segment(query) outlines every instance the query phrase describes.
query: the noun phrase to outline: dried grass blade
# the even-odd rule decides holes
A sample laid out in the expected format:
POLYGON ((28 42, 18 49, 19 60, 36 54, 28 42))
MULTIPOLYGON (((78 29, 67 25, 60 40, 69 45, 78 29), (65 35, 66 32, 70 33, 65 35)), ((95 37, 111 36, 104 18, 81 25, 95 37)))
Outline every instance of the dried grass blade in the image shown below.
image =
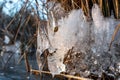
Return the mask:
POLYGON ((119 23, 116 27, 112 36, 111 43, 110 41, 109 51, 110 51, 112 44, 113 40, 114 42, 115 37, 117 34, 120 28, 120 24, 119 23))
MULTIPOLYGON (((82 80, 91 80, 93 79, 89 79, 80 77, 70 75, 60 74, 58 75, 66 77, 69 78, 71 78, 71 80, 73 79, 82 80)), ((35 70, 31 69, 31 72, 34 73, 35 73, 39 74, 40 72, 43 73, 47 74, 51 74, 51 73, 47 71, 43 71, 35 70)))

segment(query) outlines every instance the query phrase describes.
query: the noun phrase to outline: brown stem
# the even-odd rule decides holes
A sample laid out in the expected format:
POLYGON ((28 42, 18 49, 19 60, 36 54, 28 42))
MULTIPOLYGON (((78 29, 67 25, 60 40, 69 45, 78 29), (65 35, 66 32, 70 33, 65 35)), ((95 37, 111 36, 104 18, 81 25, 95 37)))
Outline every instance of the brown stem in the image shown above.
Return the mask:
POLYGON ((26 68, 27 72, 30 72, 30 67, 27 55, 27 53, 24 53, 24 56, 26 68))
MULTIPOLYGON (((61 76, 74 79, 81 80, 92 80, 90 79, 84 78, 75 76, 62 74, 58 74, 61 76)), ((35 70, 31 69, 31 72, 35 74, 43 73, 47 74, 51 74, 51 73, 47 71, 43 71, 35 70)))

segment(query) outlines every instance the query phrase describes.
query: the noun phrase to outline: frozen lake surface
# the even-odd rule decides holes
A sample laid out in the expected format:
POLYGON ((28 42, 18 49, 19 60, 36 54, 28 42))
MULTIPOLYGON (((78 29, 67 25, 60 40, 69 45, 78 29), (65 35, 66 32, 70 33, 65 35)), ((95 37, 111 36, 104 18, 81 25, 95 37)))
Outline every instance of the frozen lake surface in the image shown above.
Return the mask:
MULTIPOLYGON (((0 69, 0 80, 39 80, 39 76, 34 75, 31 73, 27 73, 26 70, 25 64, 23 59, 21 62, 22 63, 20 63, 14 67, 10 67, 4 70, 2 69, 0 69)), ((35 59, 33 60, 29 60, 30 64, 32 67, 32 68, 37 69, 36 65, 37 66, 35 59)), ((1 64, 0 66, 1 68, 1 64)))

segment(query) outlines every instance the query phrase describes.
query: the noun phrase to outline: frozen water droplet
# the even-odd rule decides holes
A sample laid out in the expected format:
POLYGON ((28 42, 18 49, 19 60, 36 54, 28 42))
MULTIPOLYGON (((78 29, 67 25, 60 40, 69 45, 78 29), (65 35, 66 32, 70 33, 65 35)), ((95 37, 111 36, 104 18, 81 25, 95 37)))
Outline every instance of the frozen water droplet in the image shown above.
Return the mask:
POLYGON ((11 66, 10 69, 14 69, 15 68, 11 66))
POLYGON ((10 38, 6 35, 4 37, 4 43, 7 44, 10 42, 10 38))

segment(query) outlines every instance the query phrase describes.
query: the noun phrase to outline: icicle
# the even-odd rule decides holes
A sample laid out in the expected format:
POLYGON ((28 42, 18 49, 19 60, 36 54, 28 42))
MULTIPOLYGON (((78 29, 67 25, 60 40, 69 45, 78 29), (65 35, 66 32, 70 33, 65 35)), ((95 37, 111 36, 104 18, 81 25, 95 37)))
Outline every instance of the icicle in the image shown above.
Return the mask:
POLYGON ((52 21, 53 32, 56 26, 55 19, 54 15, 52 11, 50 11, 51 15, 53 20, 52 19, 53 23, 52 21))
POLYGON ((115 27, 114 24, 115 26, 115 20, 111 18, 104 18, 102 12, 100 10, 99 6, 96 4, 95 3, 92 9, 92 13, 93 23, 94 24, 93 27, 94 30, 93 31, 94 35, 93 35, 95 39, 94 49, 93 47, 92 49, 94 53, 102 53, 107 51, 108 49, 108 45, 110 42, 113 31, 115 27))
POLYGON ((44 51, 44 50, 48 49, 50 45, 49 46, 49 42, 46 34, 42 28, 41 33, 39 28, 38 27, 37 41, 37 51, 40 52, 40 56, 44 51))
POLYGON ((49 39, 48 41, 47 35, 44 29, 43 28, 45 27, 41 28, 38 27, 37 38, 37 47, 36 56, 39 69, 40 70, 42 70, 42 65, 43 65, 41 61, 41 56, 45 50, 49 48, 50 44, 49 43, 49 39), (40 31, 40 29, 41 29, 41 30, 40 31))

